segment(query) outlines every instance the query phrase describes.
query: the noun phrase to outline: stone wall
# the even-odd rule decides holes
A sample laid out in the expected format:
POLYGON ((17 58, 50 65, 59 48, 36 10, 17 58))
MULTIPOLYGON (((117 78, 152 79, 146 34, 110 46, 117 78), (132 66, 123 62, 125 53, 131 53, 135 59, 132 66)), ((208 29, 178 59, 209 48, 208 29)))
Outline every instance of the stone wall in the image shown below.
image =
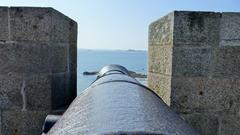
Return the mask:
POLYGON ((57 112, 66 108, 76 96, 76 82, 77 36, 77 23, 71 19, 57 11, 51 8, 12 7, 0 7, 0 89, 0 135, 40 135, 42 126, 46 115, 51 112, 57 112))
POLYGON ((226 13, 204 12, 175 11, 152 23, 149 28, 149 57, 148 86, 152 89, 169 105, 179 113, 203 135, 240 135, 240 47, 240 13, 226 13))

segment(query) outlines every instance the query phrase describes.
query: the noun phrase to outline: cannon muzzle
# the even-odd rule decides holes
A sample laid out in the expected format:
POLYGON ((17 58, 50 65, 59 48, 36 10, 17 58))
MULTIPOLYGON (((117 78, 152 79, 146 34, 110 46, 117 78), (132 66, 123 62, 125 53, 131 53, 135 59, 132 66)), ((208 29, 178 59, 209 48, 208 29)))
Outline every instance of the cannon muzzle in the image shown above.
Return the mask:
POLYGON ((166 135, 198 135, 198 133, 191 127, 177 114, 166 105, 158 95, 144 85, 140 84, 137 80, 130 76, 127 69, 118 65, 110 65, 103 68, 99 73, 97 79, 74 100, 66 111, 51 129, 45 134, 52 135, 90 135, 94 134, 98 135, 147 135, 151 134, 166 135))

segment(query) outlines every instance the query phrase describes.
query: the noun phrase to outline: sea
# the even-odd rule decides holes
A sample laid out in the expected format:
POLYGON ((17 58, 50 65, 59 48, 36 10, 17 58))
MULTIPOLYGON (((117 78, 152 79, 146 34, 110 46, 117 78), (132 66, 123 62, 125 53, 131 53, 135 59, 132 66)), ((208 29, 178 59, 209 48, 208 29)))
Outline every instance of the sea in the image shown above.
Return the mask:
MULTIPOLYGON (((96 79, 96 75, 83 75, 83 72, 87 71, 89 72, 98 71, 105 66, 111 64, 116 64, 121 65, 130 70, 138 73, 147 74, 147 51, 137 50, 94 50, 82 49, 78 49, 77 74, 77 91, 78 95, 85 89, 96 79)), ((136 78, 138 81, 145 85, 146 85, 146 79, 144 78, 136 78)))

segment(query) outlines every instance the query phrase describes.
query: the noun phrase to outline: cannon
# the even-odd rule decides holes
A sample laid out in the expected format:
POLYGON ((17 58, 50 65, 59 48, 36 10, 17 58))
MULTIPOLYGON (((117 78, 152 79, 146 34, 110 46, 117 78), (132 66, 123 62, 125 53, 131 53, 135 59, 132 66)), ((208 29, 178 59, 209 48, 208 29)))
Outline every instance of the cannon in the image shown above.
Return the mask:
POLYGON ((107 65, 98 74, 97 79, 77 97, 75 99, 61 117, 55 116, 50 116, 46 119, 44 129, 43 127, 44 134, 51 135, 99 135, 156 135, 154 134, 163 135, 197 135, 199 134, 177 114, 166 105, 161 98, 150 89, 138 82, 137 80, 130 76, 127 69, 119 65, 107 65))

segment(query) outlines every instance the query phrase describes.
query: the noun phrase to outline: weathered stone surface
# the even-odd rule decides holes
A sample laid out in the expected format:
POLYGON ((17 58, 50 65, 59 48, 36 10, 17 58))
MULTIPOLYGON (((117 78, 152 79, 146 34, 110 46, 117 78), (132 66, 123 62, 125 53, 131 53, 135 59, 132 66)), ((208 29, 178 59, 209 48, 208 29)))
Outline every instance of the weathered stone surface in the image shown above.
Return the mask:
POLYGON ((170 100, 171 94, 171 77, 169 76, 164 75, 160 74, 154 73, 149 72, 148 75, 148 84, 149 88, 150 88, 160 96, 166 104, 170 105, 170 104, 171 98, 170 100))
POLYGON ((230 102, 230 111, 227 112, 230 113, 236 116, 236 117, 240 117, 240 79, 234 79, 232 86, 233 91, 232 92, 233 94, 231 95, 233 95, 230 102))
POLYGON ((26 78, 25 81, 24 93, 25 99, 25 104, 26 110, 50 110, 52 105, 51 100, 52 95, 51 94, 52 89, 51 86, 52 84, 51 75, 47 74, 34 74, 36 75, 31 75, 26 78))
POLYGON ((69 72, 67 73, 66 74, 67 81, 66 84, 68 85, 65 96, 67 96, 66 99, 66 103, 67 101, 68 105, 74 100, 77 95, 76 87, 77 85, 77 74, 73 72, 69 72))
POLYGON ((51 108, 51 94, 52 88, 51 90, 52 80, 51 75, 47 74, 38 74, 30 75, 16 74, 10 73, 7 75, 0 75, 0 109, 17 110, 15 109, 22 110, 50 110, 51 108))
POLYGON ((44 112, 40 111, 2 111, 2 135, 39 135, 41 134, 42 126, 40 125, 43 125, 45 117, 46 117, 47 113, 43 111, 44 112))
POLYGON ((218 135, 239 135, 240 131, 240 117, 235 115, 224 115, 222 118, 220 130, 220 134, 218 135))
POLYGON ((1 64, 0 69, 0 73, 1 73, 5 74, 10 72, 25 73, 43 73, 50 72, 50 56, 51 52, 49 50, 49 45, 47 44, 33 43, 20 43, 0 44, 0 50, 1 54, 0 61, 1 64))
POLYGON ((8 20, 9 22, 8 15, 8 7, 0 7, 0 23, 1 21, 0 25, 0 29, 1 27, 0 32, 0 41, 3 42, 4 42, 9 39, 9 31, 8 20))
POLYGON ((155 22, 150 25, 149 36, 149 66, 148 83, 149 87, 155 90, 163 99, 167 103, 180 114, 203 135, 231 135, 239 134, 240 100, 240 47, 239 33, 240 29, 240 13, 224 13, 202 12, 180 11, 174 11, 174 18, 173 31, 162 26, 169 26, 169 21, 164 17, 155 22), (169 39, 174 40, 166 43, 165 35, 174 35, 169 39), (172 43, 172 51, 166 50, 168 43, 172 43), (171 62, 167 63, 166 60, 171 58, 171 62), (168 79, 165 78, 167 75, 168 79))
POLYGON ((216 65, 214 66, 213 77, 222 78, 240 78, 240 47, 234 46, 236 47, 222 47, 218 49, 217 48, 216 55, 216 65))
POLYGON ((52 75, 50 74, 35 74, 31 75, 27 74, 26 75, 9 73, 9 75, 0 75, 0 109, 17 110, 38 110, 42 111, 45 110, 58 109, 63 107, 67 107, 76 96, 76 73, 57 73, 52 75))
POLYGON ((70 102, 74 100, 77 95, 77 90, 76 92, 77 88, 77 73, 71 72, 70 74, 70 78, 69 87, 70 85, 68 92, 69 92, 68 96, 69 94, 69 100, 70 102))
POLYGON ((166 46, 149 46, 149 71, 155 73, 159 73, 169 75, 171 75, 172 71, 172 47, 166 46))
POLYGON ((222 13, 221 23, 220 36, 220 46, 240 46, 240 14, 238 13, 222 13))
POLYGON ((160 46, 165 45, 173 45, 173 33, 174 17, 174 13, 170 13, 162 18, 150 24, 149 31, 149 45, 156 45, 160 46))
POLYGON ((76 81, 77 53, 77 25, 74 21, 57 11, 51 8, 14 7, 0 7, 0 91, 0 135, 34 135, 41 134, 41 129, 47 112, 57 112, 55 109, 62 113, 76 96, 76 81))
POLYGON ((191 125, 202 135, 219 135, 218 132, 220 123, 219 125, 218 117, 217 116, 212 114, 207 114, 195 113, 193 114, 182 114, 181 116, 191 125))
POLYGON ((77 73, 77 44, 75 43, 69 43, 69 58, 70 66, 69 64, 70 68, 69 66, 70 72, 75 73, 77 73))
POLYGON ((175 11, 174 14, 174 46, 178 47, 181 46, 191 46, 195 47, 206 46, 216 46, 218 45, 220 21, 221 14, 220 13, 208 12, 202 12, 182 11, 175 11))
POLYGON ((70 81, 75 81, 76 78, 73 79, 75 80, 70 80, 71 78, 71 74, 68 72, 65 73, 56 73, 52 75, 52 95, 51 99, 52 105, 52 109, 60 109, 68 106, 76 96, 76 89, 69 89, 71 88, 75 88, 74 86, 70 86, 70 84, 74 84, 76 83, 70 81), (62 100, 63 99, 65 100, 62 100))
POLYGON ((75 66, 76 66, 76 61, 77 60, 73 61, 72 60, 76 59, 75 54, 72 54, 72 59, 69 59, 70 55, 67 48, 68 48, 69 44, 67 43, 50 44, 42 43, 28 43, 20 42, 18 43, 0 44, 0 52, 2 56, 0 58, 0 73, 4 73, 5 74, 10 72, 25 73, 49 73, 64 72, 71 69, 68 69, 70 65, 71 64, 75 66))
POLYGON ((0 109, 0 134, 2 134, 2 111, 0 109))
POLYGON ((17 76, 7 75, 0 75, 0 109, 12 109, 10 110, 21 109, 22 107, 22 103, 23 105, 22 98, 21 89, 23 85, 23 81, 21 77, 17 76))
POLYGON ((51 26, 52 22, 51 15, 51 9, 47 8, 41 8, 23 7, 11 7, 10 10, 10 14, 11 36, 11 40, 16 41, 20 40, 37 41, 50 41, 51 39, 51 30, 52 30, 51 26))
POLYGON ((171 107, 178 111, 179 112, 192 112, 213 111, 217 112, 220 111, 226 111, 231 109, 233 103, 236 102, 240 102, 236 100, 236 99, 240 98, 240 94, 237 94, 240 92, 234 91, 232 87, 235 82, 234 80, 224 79, 218 79, 196 78, 189 78, 179 77, 175 77, 170 81, 172 81, 171 98, 171 107))
POLYGON ((195 48, 189 48, 175 47, 173 48, 172 59, 172 75, 175 76, 186 76, 190 77, 199 76, 208 76, 210 68, 211 56, 211 48, 199 48, 193 47, 195 48))
POLYGON ((57 42, 76 42, 77 40, 77 23, 73 20, 69 18, 61 13, 55 10, 52 10, 52 41, 57 42))
POLYGON ((60 73, 68 71, 70 66, 71 60, 70 62, 69 46, 68 48, 69 44, 67 43, 57 43, 52 46, 48 48, 51 48, 51 53, 50 58, 51 56, 50 65, 51 69, 50 67, 52 73, 60 73))

